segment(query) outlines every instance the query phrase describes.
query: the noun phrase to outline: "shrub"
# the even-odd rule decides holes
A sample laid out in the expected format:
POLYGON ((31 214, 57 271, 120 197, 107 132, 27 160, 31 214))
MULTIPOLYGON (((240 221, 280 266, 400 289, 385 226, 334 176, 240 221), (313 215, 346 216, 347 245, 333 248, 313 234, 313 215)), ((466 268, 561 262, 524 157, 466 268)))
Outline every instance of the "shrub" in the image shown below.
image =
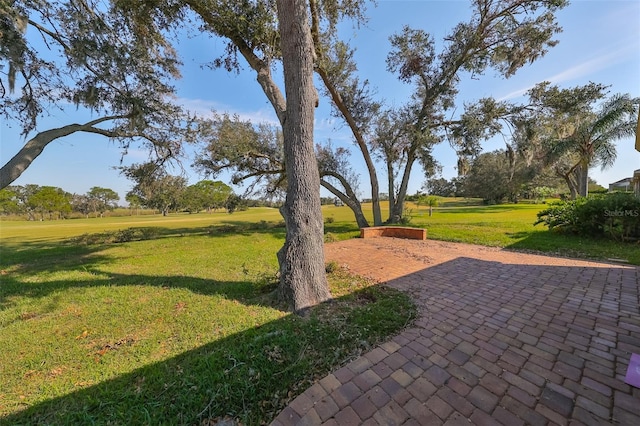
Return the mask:
POLYGON ((623 193, 612 193, 610 194, 601 194, 569 201, 562 201, 550 204, 549 208, 541 211, 537 214, 538 218, 534 225, 541 223, 547 226, 550 230, 587 236, 593 236, 610 238, 616 240, 631 240, 640 238, 640 199, 636 198, 631 194, 623 193))
POLYGON ((338 241, 338 238, 335 233, 327 232, 324 237, 324 241, 328 243, 330 242, 334 242, 338 241))
POLYGON ((157 238, 159 234, 158 228, 150 227, 146 227, 142 228, 129 228, 121 230, 110 231, 106 231, 102 233, 86 234, 71 238, 70 241, 75 244, 95 245, 98 244, 108 244, 148 240, 157 238))
POLYGON ((326 262, 325 269, 326 273, 332 273, 338 270, 339 270, 339 266, 337 262, 335 261, 331 261, 327 263, 326 262))
POLYGON ((411 221, 413 216, 412 217, 413 212, 412 209, 405 208, 403 212, 402 216, 399 221, 400 224, 404 225, 408 225, 411 221))

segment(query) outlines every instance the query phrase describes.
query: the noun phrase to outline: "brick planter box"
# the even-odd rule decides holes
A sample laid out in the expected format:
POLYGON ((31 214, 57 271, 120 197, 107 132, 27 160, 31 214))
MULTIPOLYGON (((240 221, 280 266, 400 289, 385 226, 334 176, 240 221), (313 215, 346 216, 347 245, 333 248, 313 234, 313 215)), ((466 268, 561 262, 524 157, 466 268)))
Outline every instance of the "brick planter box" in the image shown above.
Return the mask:
POLYGON ((426 240, 427 236, 427 229, 395 226, 380 226, 378 227, 361 228, 361 238, 386 237, 391 237, 411 239, 426 240))

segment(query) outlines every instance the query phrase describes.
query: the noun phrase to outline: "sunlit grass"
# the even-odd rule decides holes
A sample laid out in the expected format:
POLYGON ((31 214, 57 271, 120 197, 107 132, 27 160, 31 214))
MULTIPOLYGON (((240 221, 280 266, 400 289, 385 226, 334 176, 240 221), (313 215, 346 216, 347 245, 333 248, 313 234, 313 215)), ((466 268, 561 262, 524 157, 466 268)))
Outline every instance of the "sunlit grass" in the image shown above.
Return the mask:
MULTIPOLYGON (((408 225, 427 229, 429 239, 466 243, 507 248, 515 250, 537 252, 551 255, 606 260, 613 259, 626 261, 632 264, 640 265, 640 242, 623 242, 590 238, 586 236, 564 235, 549 231, 541 225, 534 226, 538 212, 546 208, 546 204, 521 203, 485 206, 478 199, 451 198, 443 198, 438 206, 433 208, 432 216, 429 216, 429 208, 409 202, 406 206, 410 221, 408 225)), ((325 217, 333 217, 333 223, 325 224, 325 229, 337 240, 354 237, 359 234, 350 210, 346 207, 325 206, 325 217)), ((372 221, 371 204, 363 204, 363 210, 367 218, 372 221)), ((388 203, 382 203, 383 218, 388 217, 388 203)))
POLYGON ((428 212, 424 207, 412 210, 412 223, 428 229, 429 238, 443 240, 463 242, 493 246, 507 246, 514 242, 514 236, 536 231, 544 230, 533 226, 537 213, 545 205, 525 204, 517 205, 478 206, 458 207, 439 207, 434 209, 433 215, 429 217, 428 212))
POLYGON ((560 256, 586 258, 602 260, 617 259, 640 265, 640 242, 621 242, 602 239, 594 239, 587 236, 564 235, 549 231, 541 225, 534 226, 539 211, 547 207, 546 204, 512 204, 488 206, 477 205, 475 206, 449 207, 446 202, 440 207, 434 208, 433 215, 429 217, 428 208, 411 206, 412 225, 426 228, 430 239, 460 242, 513 249, 523 251, 532 251, 560 256))
POLYGON ((183 229, 189 229, 230 222, 238 222, 281 221, 282 217, 277 209, 271 208, 253 208, 246 211, 238 212, 230 215, 222 210, 210 213, 190 214, 186 213, 172 214, 167 216, 157 215, 145 215, 122 217, 113 217, 44 221, 0 221, 0 234, 4 241, 10 241, 14 237, 19 237, 21 242, 36 241, 58 240, 88 233, 94 233, 121 229, 143 227, 159 227, 169 230, 179 231, 183 229))
POLYGON ((249 425, 268 421, 301 391, 328 372, 362 353, 409 323, 415 312, 407 296, 337 271, 328 276, 336 302, 317 307, 307 318, 291 315, 271 297, 276 281, 277 262, 275 253, 282 246, 284 234, 277 211, 266 209, 239 215, 183 215, 136 218, 135 225, 127 218, 105 220, 95 219, 49 223, 2 223, 2 252, 0 266, 0 424, 195 424, 229 415, 249 425), (161 230, 150 240, 103 244, 88 244, 90 233, 130 228, 156 226, 161 230))
MULTIPOLYGON (((278 209, 263 208, 233 213, 156 215, 38 222, 0 222, 0 417, 0 424, 158 424, 191 424, 228 415, 251 425, 270 420, 288 401, 318 378, 402 328, 415 314, 406 296, 339 272, 330 274, 331 289, 340 302, 319 306, 311 316, 302 318, 289 314, 270 297, 276 282, 277 262, 275 254, 284 241, 284 230, 278 209), (113 242, 113 236, 130 237, 113 242)), ((533 226, 537 212, 546 205, 525 204, 492 206, 473 205, 470 200, 446 200, 429 215, 427 207, 409 204, 411 225, 427 228, 429 239, 472 243, 566 256, 605 259, 616 258, 640 265, 640 245, 561 235, 533 226)), ((326 240, 348 239, 360 234, 348 207, 324 206, 326 240)), ((371 205, 363 205, 366 216, 371 220, 371 205)))

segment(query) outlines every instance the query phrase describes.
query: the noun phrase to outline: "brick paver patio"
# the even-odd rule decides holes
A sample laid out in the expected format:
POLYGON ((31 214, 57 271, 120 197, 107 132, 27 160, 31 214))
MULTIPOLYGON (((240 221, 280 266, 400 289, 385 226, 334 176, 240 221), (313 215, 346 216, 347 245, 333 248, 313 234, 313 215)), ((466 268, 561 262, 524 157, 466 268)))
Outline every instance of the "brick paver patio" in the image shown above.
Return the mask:
POLYGON ((394 425, 581 425, 640 425, 640 389, 629 386, 624 381, 631 353, 640 353, 640 268, 510 252, 498 249, 432 241, 413 241, 390 238, 356 239, 326 245, 326 257, 348 267, 354 273, 370 277, 411 294, 420 308, 419 318, 409 329, 324 378, 296 398, 274 421, 273 425, 314 424, 341 425, 371 424, 394 425))

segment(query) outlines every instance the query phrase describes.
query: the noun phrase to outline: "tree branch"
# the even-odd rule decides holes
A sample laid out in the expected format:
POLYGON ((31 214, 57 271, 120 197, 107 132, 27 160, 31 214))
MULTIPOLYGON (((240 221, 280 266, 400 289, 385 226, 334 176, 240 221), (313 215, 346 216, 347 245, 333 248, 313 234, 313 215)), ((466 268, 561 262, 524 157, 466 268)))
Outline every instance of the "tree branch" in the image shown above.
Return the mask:
POLYGON ((18 153, 5 164, 0 170, 0 189, 4 188, 9 185, 21 175, 42 152, 47 145, 55 140, 77 132, 87 132, 103 134, 104 136, 114 137, 114 135, 105 130, 94 127, 95 125, 106 121, 127 118, 127 115, 114 115, 99 118, 84 124, 72 124, 38 133, 23 146, 18 153))
POLYGON ((272 105, 277 115, 281 125, 284 123, 286 108, 286 100, 279 88, 272 78, 269 63, 256 55, 254 51, 246 42, 241 35, 231 31, 221 31, 218 26, 219 23, 216 18, 203 2, 188 0, 185 3, 206 23, 219 35, 228 38, 246 60, 249 65, 257 74, 257 80, 261 86, 265 94, 272 105))
POLYGON ((266 175, 273 175, 284 174, 286 170, 280 169, 282 170, 258 170, 248 174, 239 177, 234 179, 234 184, 236 184, 244 181, 251 178, 258 177, 266 175))

